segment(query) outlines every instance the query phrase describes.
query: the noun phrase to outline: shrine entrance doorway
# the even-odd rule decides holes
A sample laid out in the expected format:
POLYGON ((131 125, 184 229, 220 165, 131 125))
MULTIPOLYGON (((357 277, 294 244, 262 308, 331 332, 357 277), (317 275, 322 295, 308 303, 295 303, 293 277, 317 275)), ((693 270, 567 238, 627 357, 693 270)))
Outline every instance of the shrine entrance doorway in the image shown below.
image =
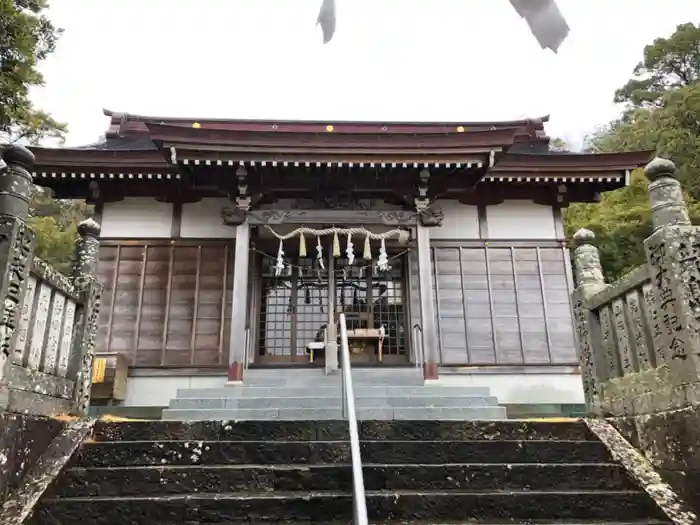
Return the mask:
MULTIPOLYGON (((376 265, 376 260, 364 260, 360 254, 350 265, 347 258, 325 257, 323 267, 319 264, 314 246, 309 246, 307 257, 285 253, 285 267, 279 276, 275 272, 276 257, 271 249, 257 259, 259 295, 257 338, 255 362, 261 365, 291 365, 324 366, 326 330, 331 318, 336 324, 340 313, 346 314, 352 363, 378 366, 406 364, 408 360, 407 337, 408 316, 406 290, 405 255, 394 256, 389 252, 389 269, 381 272, 376 265)), ((324 246, 323 254, 329 254, 331 246, 324 246)))

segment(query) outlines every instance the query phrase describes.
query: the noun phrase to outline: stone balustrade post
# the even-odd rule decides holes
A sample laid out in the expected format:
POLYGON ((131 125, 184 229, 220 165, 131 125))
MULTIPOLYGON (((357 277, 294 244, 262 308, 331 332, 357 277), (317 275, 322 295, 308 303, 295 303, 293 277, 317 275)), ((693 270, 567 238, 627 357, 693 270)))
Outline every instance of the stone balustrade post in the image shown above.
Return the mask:
POLYGON ((603 275, 598 249, 595 245, 595 235, 591 230, 581 229, 573 235, 574 251, 574 265, 576 288, 572 295, 572 304, 578 349, 578 354, 586 403, 591 410, 594 406, 599 393, 599 386, 601 379, 597 374, 601 367, 599 361, 602 351, 596 346, 600 341, 600 322, 597 318, 586 306, 586 299, 607 288, 603 275))
POLYGON ((102 287, 97 281, 97 268, 99 252, 99 243, 100 225, 92 219, 87 219, 78 224, 78 231, 79 237, 76 243, 73 261, 72 279, 81 296, 81 306, 77 314, 75 334, 68 370, 68 377, 75 380, 74 399, 76 415, 86 416, 89 407, 92 376, 92 371, 99 314, 100 298, 102 287))
POLYGON ((646 166, 645 175, 649 181, 648 188, 654 231, 643 243, 652 280, 655 324, 654 348, 657 364, 668 363, 670 370, 672 383, 679 384, 698 381, 700 369, 700 230, 691 225, 681 186, 676 178, 677 174, 675 165, 669 160, 656 158, 646 166))
POLYGON ((577 288, 583 290, 588 297, 599 292, 607 286, 604 279, 598 248, 595 245, 595 234, 591 231, 582 227, 573 236, 574 248, 574 262, 575 280, 577 288))
POLYGON ((0 409, 2 409, 4 396, 2 386, 3 378, 12 361, 11 356, 14 350, 17 333, 15 329, 18 323, 19 316, 33 257, 34 235, 25 222, 29 213, 29 202, 33 189, 33 181, 31 173, 34 163, 34 155, 27 149, 21 146, 7 146, 0 154, 4 165, 0 170, 0 351, 0 409))

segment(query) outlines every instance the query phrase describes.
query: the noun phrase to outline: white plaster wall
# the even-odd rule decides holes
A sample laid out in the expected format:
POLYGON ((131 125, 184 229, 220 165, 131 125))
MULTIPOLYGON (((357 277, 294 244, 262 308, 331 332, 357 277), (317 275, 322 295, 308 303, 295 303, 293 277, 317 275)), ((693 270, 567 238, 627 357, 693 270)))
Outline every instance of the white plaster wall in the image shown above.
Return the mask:
POLYGON ((101 237, 106 238, 170 238, 171 230, 173 211, 173 205, 169 203, 159 202, 152 198, 142 198, 127 198, 121 201, 105 204, 103 209, 101 229, 101 237))
POLYGON ((531 201, 519 200, 510 200, 494 206, 487 206, 486 212, 488 232, 488 238, 493 239, 556 239, 553 210, 551 206, 537 204, 531 201))
POLYGON ((581 378, 579 374, 492 374, 479 374, 442 374, 436 384, 448 386, 453 385, 463 385, 489 387, 492 396, 496 396, 500 404, 581 404, 585 402, 581 378))
POLYGON ((479 230, 478 210, 477 206, 462 204, 458 201, 454 200, 441 200, 436 203, 436 207, 442 209, 444 213, 444 220, 442 226, 430 229, 430 235, 431 239, 458 239, 462 240, 473 239, 479 239, 480 235, 479 230))
POLYGON ((171 400, 177 397, 177 389, 198 388, 217 388, 225 386, 226 380, 225 375, 213 376, 139 377, 129 377, 127 381, 126 394, 124 402, 124 406, 152 406, 161 407, 168 406, 171 400))
POLYGON ((232 226, 227 226, 223 224, 221 212, 223 208, 231 206, 230 200, 224 198, 203 198, 201 201, 183 204, 182 208, 180 236, 184 238, 231 238, 235 237, 236 228, 232 226))

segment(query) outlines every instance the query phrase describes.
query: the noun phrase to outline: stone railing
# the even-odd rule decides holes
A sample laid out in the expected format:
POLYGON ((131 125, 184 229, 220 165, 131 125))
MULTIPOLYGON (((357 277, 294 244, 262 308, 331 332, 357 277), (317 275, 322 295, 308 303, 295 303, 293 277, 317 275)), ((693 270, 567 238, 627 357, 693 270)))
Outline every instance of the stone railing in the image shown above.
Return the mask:
POLYGON ((654 230, 644 243, 647 262, 612 285, 604 282, 599 256, 592 232, 583 229, 575 235, 574 262, 577 286, 572 296, 584 388, 589 410, 592 414, 606 417, 696 511, 700 508, 700 378, 700 227, 692 226, 673 162, 657 158, 645 168, 654 230))
POLYGON ((669 161, 655 158, 644 171, 650 182, 648 190, 652 208, 653 234, 643 242, 648 261, 611 285, 605 283, 593 232, 581 230, 575 234, 574 264, 577 287, 572 296, 584 389, 589 408, 594 414, 616 416, 639 415, 687 406, 694 399, 700 400, 693 392, 700 391, 700 275, 700 229, 691 225, 680 185, 675 178, 675 166, 669 161))
POLYGON ((2 314, 0 324, 0 411, 37 415, 67 414, 86 415, 89 401, 94 344, 101 287, 95 280, 100 226, 89 218, 77 227, 80 237, 76 245, 72 275, 68 278, 34 256, 34 233, 25 223, 32 186, 30 171, 34 159, 30 151, 19 147, 9 147, 1 153, 7 167, 0 171, 0 288, 2 314))

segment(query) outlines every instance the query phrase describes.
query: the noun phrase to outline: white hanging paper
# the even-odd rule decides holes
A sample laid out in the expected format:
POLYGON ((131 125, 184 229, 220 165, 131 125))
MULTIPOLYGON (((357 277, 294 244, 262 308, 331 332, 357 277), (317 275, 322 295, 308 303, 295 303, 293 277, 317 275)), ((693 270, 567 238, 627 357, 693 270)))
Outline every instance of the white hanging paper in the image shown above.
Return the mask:
POLYGON ((380 245, 380 253, 377 261, 377 265, 380 271, 388 271, 388 260, 384 238, 382 238, 380 245))
POLYGON ((317 254, 317 259, 319 266, 321 270, 325 270, 325 267, 323 259, 323 251, 322 246, 320 241, 320 237, 317 237, 317 248, 316 246, 317 254))
POLYGON ((279 277, 284 269, 284 258, 283 260, 284 253, 283 246, 283 242, 284 241, 280 240, 276 263, 275 266, 275 275, 279 277))
POLYGON ((352 234, 348 232, 347 241, 346 255, 348 262, 349 265, 353 265, 355 258, 355 256, 353 248, 354 246, 351 239, 352 234))

